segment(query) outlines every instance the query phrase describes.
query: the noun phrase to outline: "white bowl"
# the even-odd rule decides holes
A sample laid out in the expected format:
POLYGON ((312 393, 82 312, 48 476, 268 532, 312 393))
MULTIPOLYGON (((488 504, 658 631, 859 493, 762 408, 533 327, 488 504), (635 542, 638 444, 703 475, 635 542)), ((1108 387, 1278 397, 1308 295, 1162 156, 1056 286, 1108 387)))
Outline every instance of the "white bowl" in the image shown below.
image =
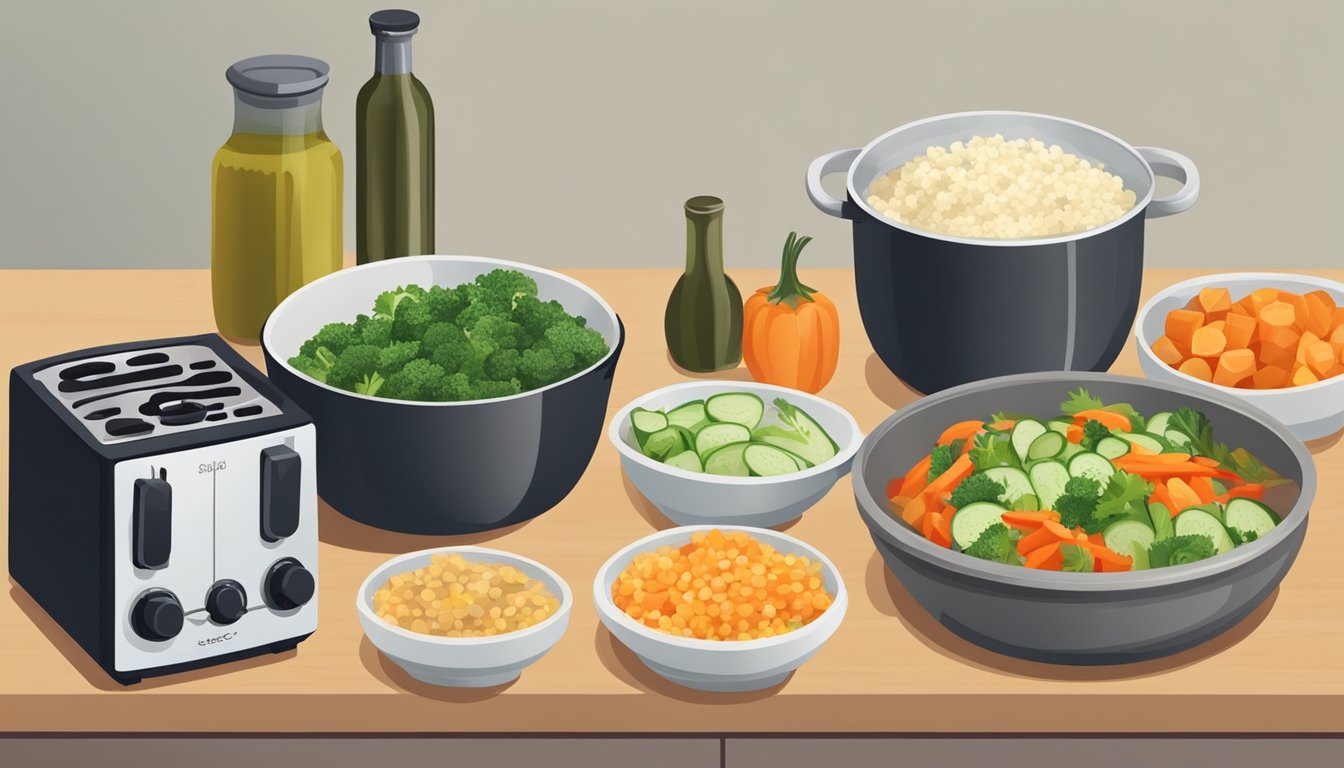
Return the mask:
POLYGON ((1344 375, 1304 386, 1269 390, 1242 389, 1212 384, 1178 371, 1157 358, 1151 344, 1164 335, 1165 319, 1170 311, 1181 308, 1204 287, 1227 287, 1235 301, 1258 288, 1273 288, 1301 293, 1324 289, 1339 304, 1344 305, 1344 284, 1315 276, 1274 273, 1241 272, 1210 275, 1183 281, 1156 294, 1140 310, 1135 331, 1140 364, 1146 376, 1157 381, 1181 381, 1233 395, 1262 410, 1281 422, 1298 438, 1305 441, 1328 436, 1344 428, 1344 375))
POLYGON ((705 524, 731 524, 770 527, 793 521, 828 493, 834 484, 847 474, 864 435, 851 415, 840 407, 818 397, 796 390, 753 382, 698 381, 671 385, 646 394, 623 407, 612 419, 607 434, 620 455, 622 467, 634 486, 669 519, 680 525, 705 524), (686 402, 726 392, 750 392, 762 397, 769 409, 774 398, 781 397, 804 410, 825 429, 840 449, 835 456, 820 465, 794 473, 770 477, 733 477, 692 472, 672 467, 642 455, 631 430, 630 413, 634 408, 671 409, 686 402))
POLYGON ((375 647, 414 678, 431 685, 471 688, 499 686, 516 679, 524 668, 541 658, 560 640, 568 625, 573 598, 570 588, 555 572, 530 559, 498 550, 472 546, 458 546, 417 551, 388 560, 365 579, 356 596, 356 607, 364 632, 375 647), (372 609, 372 596, 393 575, 429 565, 432 555, 459 554, 468 560, 511 565, 544 584, 561 601, 558 611, 540 623, 522 630, 490 637, 456 638, 425 635, 387 624, 372 609))
POLYGON ((837 569, 824 555, 793 537, 766 529, 737 526, 686 526, 658 532, 635 542, 616 553, 601 567, 594 581, 594 599, 602 624, 649 668, 666 679, 685 687, 716 692, 739 692, 768 688, 784 682, 790 674, 816 653, 840 625, 848 604, 847 592, 837 569), (805 555, 823 565, 823 585, 833 597, 833 603, 815 620, 796 630, 775 637, 741 641, 715 641, 678 637, 648 628, 616 608, 610 590, 618 575, 638 554, 665 546, 680 546, 689 542, 693 533, 715 529, 725 532, 742 531, 782 552, 805 555))

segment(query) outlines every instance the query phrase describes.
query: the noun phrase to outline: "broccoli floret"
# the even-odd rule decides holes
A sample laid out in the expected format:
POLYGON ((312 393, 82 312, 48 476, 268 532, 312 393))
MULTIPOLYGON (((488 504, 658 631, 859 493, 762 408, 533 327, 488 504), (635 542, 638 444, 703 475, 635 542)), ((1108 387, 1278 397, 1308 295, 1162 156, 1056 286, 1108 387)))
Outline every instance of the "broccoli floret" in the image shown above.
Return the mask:
POLYGON ((320 382, 325 382, 329 369, 326 365, 315 358, 301 355, 290 358, 288 361, 289 365, 305 375, 320 382))
POLYGON ((375 369, 385 377, 400 370, 409 362, 418 356, 421 342, 415 341, 405 341, 401 342, 394 342, 379 351, 375 369))
POLYGON ((989 561, 1020 566, 1023 562, 1018 553, 1012 530, 1002 523, 994 523, 984 530, 972 545, 965 550, 965 554, 989 561))
POLYGON ((517 349, 521 327, 504 316, 498 315, 489 315, 479 319, 472 327, 469 336, 479 349, 488 354, 500 349, 517 349))
POLYGON ((512 307, 514 300, 524 296, 537 296, 538 288, 535 280, 516 270, 496 269, 475 278, 475 285, 479 287, 480 299, 494 303, 500 303, 512 307))
POLYGON ((573 359, 566 367, 572 367, 565 375, 587 368, 603 358, 609 351, 606 341, 597 331, 583 327, 573 322, 565 322, 553 326, 547 329, 544 335, 543 344, 553 350, 562 362, 573 359))
POLYGON ((359 334, 360 343, 381 347, 387 346, 391 342, 392 320, 379 317, 372 317, 361 315, 356 319, 355 327, 359 334))
POLYGON ((426 305, 434 322, 452 323, 457 321, 460 314, 471 302, 470 293, 463 287, 447 288, 435 286, 430 288, 425 300, 426 305))
POLYGON ((1210 537, 1200 534, 1188 534, 1157 541, 1150 546, 1148 551, 1150 568, 1154 568, 1191 563, 1212 557, 1216 552, 1214 542, 1210 537))
POLYGON ((353 324, 347 323, 332 323, 322 327, 313 337, 303 343, 300 348, 300 356, 317 358, 317 349, 325 346, 333 355, 338 355, 348 347, 359 342, 359 336, 356 332, 353 324))
POLYGON ((434 322, 427 328, 420 342, 419 352, 421 357, 431 359, 436 351, 444 345, 465 343, 467 338, 460 328, 452 323, 442 322, 434 322))
POLYGON ((518 361, 517 376, 526 388, 532 389, 552 383, 567 376, 570 368, 564 366, 552 350, 547 347, 535 347, 524 351, 518 361))
POLYGON ((326 383, 331 386, 353 392, 356 384, 375 371, 380 352, 379 348, 369 345, 358 344, 347 348, 338 357, 326 377, 326 383))
POLYGON ((958 509, 975 502, 996 502, 1005 494, 1006 490, 1004 485, 990 478, 985 473, 975 473, 963 480, 953 489, 948 502, 949 506, 958 509))
POLYGON ((934 447, 930 455, 930 466, 928 474, 928 481, 931 482, 946 471, 952 464, 954 459, 950 445, 942 445, 934 447))
POLYGON ((478 371, 484 357, 457 326, 446 323, 435 323, 426 332, 420 348, 420 356, 436 363, 451 373, 462 372, 472 376, 478 371))
POLYGON ((483 360, 483 373, 492 380, 506 381, 517 378, 519 364, 521 356, 517 349, 498 349, 483 360))
POLYGON ((421 339, 432 322, 429 310, 425 303, 417 301, 403 301, 398 305, 395 318, 392 323, 391 338, 395 341, 417 341, 421 339))
POLYGON ((470 388, 471 399, 486 399, 511 396, 521 392, 521 384, 517 379, 501 380, 487 380, 475 381, 470 388))
POLYGON ((533 296, 522 296, 515 301, 512 316, 514 320, 521 326, 525 345, 529 346, 538 339, 542 338, 549 327, 568 321, 575 322, 582 327, 587 324, 583 317, 571 317, 556 300, 544 302, 533 296))
POLYGON ((1111 435, 1111 431, 1103 424, 1097 420, 1089 419, 1084 423, 1083 430, 1083 434, 1080 445, 1084 450, 1091 451, 1095 451, 1097 444, 1104 438, 1111 435))
POLYGON ((445 395, 446 374, 443 367, 427 360, 417 358, 409 362, 398 372, 389 376, 380 390, 382 396, 396 399, 428 401, 447 399, 445 395))
POLYGON ((1093 514, 1096 510, 1100 491, 1100 484, 1097 480, 1087 477, 1072 477, 1066 483, 1063 492, 1055 502, 1055 511, 1061 515, 1060 524, 1069 529, 1080 527, 1090 533, 1097 532, 1093 514))

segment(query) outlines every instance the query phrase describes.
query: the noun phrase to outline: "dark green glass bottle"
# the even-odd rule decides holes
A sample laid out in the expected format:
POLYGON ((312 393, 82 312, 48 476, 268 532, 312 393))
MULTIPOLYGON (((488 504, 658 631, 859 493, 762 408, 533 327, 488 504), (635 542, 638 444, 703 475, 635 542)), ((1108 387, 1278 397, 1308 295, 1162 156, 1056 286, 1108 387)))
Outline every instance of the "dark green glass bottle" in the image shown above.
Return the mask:
POLYGON ((411 39, 419 27, 419 15, 405 10, 383 10, 370 15, 370 27, 376 39, 375 73, 358 94, 356 122, 356 261, 361 264, 402 256, 434 253, 434 122, 432 102, 425 86, 411 73, 411 39))
POLYGON ((742 356, 743 303, 739 289, 724 272, 722 242, 723 201, 717 197, 699 196, 687 200, 684 206, 687 225, 687 251, 685 271, 673 289, 665 312, 665 335, 670 355, 677 365, 691 372, 712 372, 738 367, 742 356))

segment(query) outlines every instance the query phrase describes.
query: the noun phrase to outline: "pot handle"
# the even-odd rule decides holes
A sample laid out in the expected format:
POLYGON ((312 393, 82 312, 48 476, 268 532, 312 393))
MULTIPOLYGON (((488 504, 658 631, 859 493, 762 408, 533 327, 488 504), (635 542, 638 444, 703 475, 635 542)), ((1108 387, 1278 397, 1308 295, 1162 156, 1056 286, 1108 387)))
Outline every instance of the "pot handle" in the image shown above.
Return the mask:
POLYGON ((845 201, 834 198, 823 189, 821 182, 824 176, 847 170, 862 151, 859 147, 832 152, 817 158, 810 163, 806 175, 806 191, 811 202, 824 213, 839 218, 847 218, 844 213, 845 201))
POLYGON ((1198 169, 1188 157, 1170 150, 1152 147, 1135 147, 1137 151, 1151 167, 1155 175, 1174 179, 1183 182, 1182 188, 1172 195, 1151 200, 1146 210, 1145 218, 1155 218, 1180 213, 1193 206, 1198 197, 1200 183, 1198 169))

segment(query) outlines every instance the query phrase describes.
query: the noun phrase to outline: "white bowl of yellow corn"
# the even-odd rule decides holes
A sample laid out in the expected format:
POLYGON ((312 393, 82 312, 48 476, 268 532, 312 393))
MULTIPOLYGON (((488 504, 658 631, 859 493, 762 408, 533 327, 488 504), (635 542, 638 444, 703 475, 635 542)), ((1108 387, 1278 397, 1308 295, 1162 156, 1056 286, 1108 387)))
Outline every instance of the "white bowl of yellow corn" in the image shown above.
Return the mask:
POLYGON ((568 627, 573 597, 570 587, 554 571, 531 559, 499 550, 472 546, 426 549, 392 558, 373 571, 362 584, 356 596, 356 609, 364 632, 374 647, 418 681, 438 686, 476 688, 500 686, 515 680, 525 668, 542 658, 560 639, 568 627), (482 636, 444 636, 430 631, 452 631, 450 621, 467 621, 467 631, 482 624, 494 634, 482 636), (450 577, 466 575, 466 582, 432 573, 428 569, 447 566, 450 577), (389 579, 417 572, 419 577, 389 587, 389 579), (469 566, 460 570, 440 558, 457 556, 469 566), (545 607, 546 617, 531 624, 528 615, 545 607), (517 581, 516 571, 528 577, 525 584, 517 581), (500 572, 506 577, 498 595, 500 572), (558 600, 558 606, 546 599, 548 595, 558 600), (510 591, 509 576, 515 579, 510 591))

